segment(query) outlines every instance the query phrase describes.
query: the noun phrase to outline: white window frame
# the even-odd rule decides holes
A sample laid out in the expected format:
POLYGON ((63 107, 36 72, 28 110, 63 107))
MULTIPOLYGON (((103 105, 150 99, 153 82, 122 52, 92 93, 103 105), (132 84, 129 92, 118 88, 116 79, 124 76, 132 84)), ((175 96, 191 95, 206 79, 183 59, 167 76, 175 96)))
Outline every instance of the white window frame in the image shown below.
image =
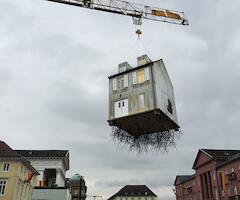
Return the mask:
POLYGON ((145 109, 146 107, 146 98, 145 93, 142 93, 138 95, 138 105, 139 109, 145 109))
POLYGON ((3 166, 2 171, 4 172, 8 172, 10 167, 10 163, 6 163, 8 162, 4 163, 3 162, 3 166))
POLYGON ((124 88, 127 88, 128 86, 128 74, 125 74, 124 77, 124 88))
POLYGON ((124 76, 121 76, 117 78, 117 89, 119 90, 124 88, 124 76))
POLYGON ((133 82, 132 80, 133 83, 132 84, 134 85, 143 83, 149 80, 150 80, 150 68, 148 67, 146 67, 142 70, 144 70, 144 81, 140 83, 138 82, 138 78, 137 73, 140 69, 141 70, 143 69, 141 68, 137 70, 132 72, 132 78, 133 82))
POLYGON ((0 179, 0 196, 4 196, 6 191, 7 184, 7 180, 5 179, 0 179))
POLYGON ((117 90, 117 81, 115 77, 112 81, 113 91, 117 90))
POLYGON ((147 68, 144 68, 144 78, 145 80, 143 81, 147 81, 150 80, 150 71, 149 67, 145 67, 147 68))
POLYGON ((122 89, 127 88, 129 83, 127 82, 129 82, 128 79, 128 74, 126 74, 121 76, 120 76, 113 79, 113 91, 117 90, 121 90, 122 89))
POLYGON ((132 72, 133 85, 136 85, 137 83, 137 74, 135 70, 134 72, 132 72))

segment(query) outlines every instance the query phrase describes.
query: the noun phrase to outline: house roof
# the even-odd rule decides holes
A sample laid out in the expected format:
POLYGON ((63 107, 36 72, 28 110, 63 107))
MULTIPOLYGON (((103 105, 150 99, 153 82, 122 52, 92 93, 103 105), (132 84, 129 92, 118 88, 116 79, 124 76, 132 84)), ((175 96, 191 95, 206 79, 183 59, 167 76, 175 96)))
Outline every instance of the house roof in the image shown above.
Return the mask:
POLYGON ((202 151, 206 152, 208 154, 215 160, 226 160, 230 157, 236 154, 240 153, 240 150, 223 150, 217 149, 219 150, 213 149, 202 149, 202 151))
POLYGON ((63 159, 63 161, 67 170, 69 170, 69 151, 67 150, 16 150, 16 152, 22 156, 26 157, 28 159, 51 159, 58 158, 63 159))
POLYGON ((240 153, 236 153, 238 154, 235 154, 231 156, 225 161, 217 164, 217 168, 220 168, 230 163, 240 159, 240 153))
POLYGON ((228 160, 233 156, 240 153, 240 150, 235 150, 219 149, 200 149, 198 152, 197 156, 196 157, 192 168, 195 169, 196 169, 196 165, 199 157, 201 153, 203 153, 209 157, 209 161, 214 160, 218 162, 218 165, 223 162, 227 161, 228 160))
POLYGON ((54 156, 54 158, 58 157, 61 158, 65 157, 68 153, 68 150, 16 150, 17 153, 27 158, 32 158, 36 157, 41 158, 39 157, 44 158, 53 158, 54 156))
POLYGON ((194 178, 195 177, 195 173, 194 175, 180 175, 176 176, 176 178, 174 184, 175 186, 186 182, 194 178))
POLYGON ((15 158, 13 157, 17 158, 19 157, 18 153, 10 148, 5 142, 1 141, 0 142, 0 157, 4 158, 2 157, 7 158, 8 156, 8 158, 12 157, 10 158, 15 158))
POLYGON ((146 185, 126 185, 115 194, 108 199, 109 200, 111 200, 118 196, 153 196, 157 197, 157 195, 152 192, 146 185))
POLYGON ((26 158, 20 155, 5 143, 6 142, 0 141, 0 159, 9 160, 13 160, 22 162, 25 166, 26 166, 32 171, 36 174, 39 175, 39 174, 36 170, 30 163, 26 158))

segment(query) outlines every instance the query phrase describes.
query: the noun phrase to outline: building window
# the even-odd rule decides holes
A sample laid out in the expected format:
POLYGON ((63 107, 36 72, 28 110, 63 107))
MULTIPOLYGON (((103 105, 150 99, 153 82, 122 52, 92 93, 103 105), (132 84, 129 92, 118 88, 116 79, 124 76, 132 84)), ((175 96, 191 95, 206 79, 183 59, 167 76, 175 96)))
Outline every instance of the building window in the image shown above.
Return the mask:
POLYGON ((125 88, 129 87, 128 86, 128 76, 127 74, 122 76, 121 76, 113 79, 112 82, 113 91, 125 88))
POLYGON ((0 196, 4 196, 6 188, 7 181, 5 180, 1 180, 0 178, 0 196))
POLYGON ((172 104, 170 100, 168 98, 168 104, 167 109, 169 113, 173 114, 172 104))
POLYGON ((146 81, 150 80, 150 74, 149 67, 145 67, 147 68, 143 68, 136 71, 132 72, 133 85, 142 83, 146 81))
POLYGON ((3 168, 4 173, 5 172, 9 171, 10 164, 8 163, 4 163, 3 168))
POLYGON ((143 93, 144 94, 139 94, 138 97, 138 101, 139 109, 144 109, 146 106, 145 98, 145 94, 143 93))
POLYGON ((117 89, 121 89, 124 88, 124 77, 123 76, 118 78, 117 79, 117 89))
POLYGON ((144 69, 141 69, 137 71, 137 82, 139 83, 143 83, 145 80, 144 76, 145 78, 144 73, 144 69))

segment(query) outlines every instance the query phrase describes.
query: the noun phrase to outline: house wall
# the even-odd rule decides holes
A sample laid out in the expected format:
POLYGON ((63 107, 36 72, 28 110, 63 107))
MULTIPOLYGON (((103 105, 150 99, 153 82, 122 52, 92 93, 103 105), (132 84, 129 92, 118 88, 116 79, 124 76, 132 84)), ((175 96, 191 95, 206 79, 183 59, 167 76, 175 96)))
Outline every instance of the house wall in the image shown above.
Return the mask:
POLYGON ((36 181, 36 175, 34 175, 30 182, 28 182, 24 181, 28 178, 28 174, 32 171, 19 161, 0 161, 0 179, 6 179, 7 181, 5 194, 4 196, 0 196, 0 200, 31 200, 32 191, 36 181), (10 164, 9 171, 7 172, 3 172, 3 164, 6 163, 6 162, 10 164))
POLYGON ((164 64, 162 60, 157 60, 159 61, 154 62, 152 69, 153 69, 154 91, 155 90, 156 107, 162 111, 171 119, 177 124, 178 124, 177 117, 175 100, 174 93, 174 89, 166 69, 164 64), (172 115, 168 110, 168 101, 169 99, 172 105, 172 115))
POLYGON ((43 180, 44 172, 45 169, 55 169, 57 170, 56 179, 56 183, 58 186, 59 187, 64 187, 65 185, 65 181, 66 169, 63 163, 63 160, 61 159, 29 159, 32 165, 40 174, 37 179, 37 183, 36 186, 39 186, 39 181, 41 181, 43 180))
POLYGON ((119 100, 128 99, 129 115, 130 115, 154 109, 153 87, 152 84, 151 68, 151 64, 147 65, 142 68, 148 67, 149 68, 150 76, 149 80, 146 81, 142 83, 137 84, 133 84, 133 72, 139 70, 140 68, 137 69, 133 71, 124 73, 126 75, 127 73, 128 77, 128 87, 121 89, 113 91, 113 79, 120 77, 122 75, 112 78, 109 79, 109 120, 115 119, 114 118, 114 103, 119 100), (140 109, 138 105, 138 95, 144 93, 145 95, 145 101, 146 105, 145 109, 140 109))

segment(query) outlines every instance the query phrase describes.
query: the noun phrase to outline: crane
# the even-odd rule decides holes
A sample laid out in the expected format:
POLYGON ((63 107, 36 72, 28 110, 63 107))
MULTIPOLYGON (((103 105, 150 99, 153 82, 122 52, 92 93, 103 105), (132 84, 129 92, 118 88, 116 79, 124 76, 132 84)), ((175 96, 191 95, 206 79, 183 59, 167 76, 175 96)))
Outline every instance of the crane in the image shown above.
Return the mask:
MULTIPOLYGON (((141 4, 128 2, 127 1, 117 0, 47 0, 47 1, 65 4, 90 9, 102 11, 117 14, 129 16, 133 18, 133 23, 140 26, 142 23, 142 19, 144 19, 163 22, 175 24, 180 25, 188 25, 188 21, 185 16, 183 12, 176 11, 165 9, 153 7, 141 4)), ((138 29, 136 32, 139 36, 142 32, 138 29)))

